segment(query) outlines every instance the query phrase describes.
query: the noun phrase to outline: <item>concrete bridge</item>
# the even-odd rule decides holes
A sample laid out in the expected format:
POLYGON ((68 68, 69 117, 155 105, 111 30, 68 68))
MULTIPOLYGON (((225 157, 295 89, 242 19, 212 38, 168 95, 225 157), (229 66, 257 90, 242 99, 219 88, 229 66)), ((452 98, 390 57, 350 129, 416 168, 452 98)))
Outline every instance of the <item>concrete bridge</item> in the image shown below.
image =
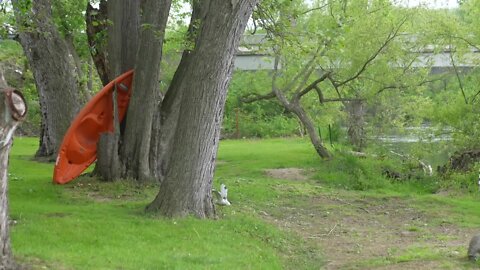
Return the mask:
MULTIPOLYGON (((235 68, 241 70, 269 70, 273 69, 274 61, 271 55, 264 53, 259 53, 259 48, 265 41, 266 36, 262 34, 258 34, 254 35, 245 35, 242 40, 241 44, 238 49, 235 60, 235 68)), ((434 52, 433 46, 425 48, 419 52, 412 52, 412 54, 419 54, 418 59, 413 65, 415 67, 431 67, 431 74, 437 74, 451 71, 453 67, 451 59, 451 52, 448 48, 440 52, 434 52)), ((480 65, 480 51, 476 50, 473 50, 465 56, 466 60, 459 62, 455 61, 455 66, 459 69, 464 70, 468 70, 480 65)))

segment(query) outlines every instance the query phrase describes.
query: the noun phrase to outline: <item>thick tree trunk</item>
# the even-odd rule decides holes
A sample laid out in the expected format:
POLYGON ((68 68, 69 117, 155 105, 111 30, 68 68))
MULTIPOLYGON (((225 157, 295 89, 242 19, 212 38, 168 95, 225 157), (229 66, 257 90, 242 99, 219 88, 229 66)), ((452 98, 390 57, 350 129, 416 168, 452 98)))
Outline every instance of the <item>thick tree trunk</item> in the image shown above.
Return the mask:
POLYGON ((110 23, 108 25, 108 49, 107 54, 108 76, 110 81, 127 71, 134 68, 138 45, 140 21, 140 1, 123 0, 107 1, 108 19, 110 23))
POLYGON ((159 89, 158 84, 163 43, 163 39, 170 7, 171 0, 145 0, 142 5, 143 13, 141 23, 150 27, 142 27, 140 34, 140 39, 133 85, 133 91, 127 114, 125 132, 121 152, 121 157, 126 170, 124 176, 127 177, 142 180, 152 179, 153 175, 150 165, 149 159, 151 144, 152 125, 159 98, 159 89))
POLYGON ((26 111, 26 106, 25 102, 18 93, 14 92, 7 86, 3 76, 2 70, 0 68, 0 269, 4 270, 15 269, 16 267, 12 254, 9 235, 8 197, 7 193, 8 191, 8 161, 10 149, 12 144, 13 134, 20 120, 24 118, 26 111))
POLYGON ((168 166, 165 178, 161 185, 159 194, 147 209, 169 217, 191 215, 201 218, 213 217, 215 213, 211 192, 214 168, 218 145, 224 105, 233 67, 233 58, 241 36, 244 32, 245 26, 258 0, 239 0, 235 1, 212 0, 208 1, 194 1, 192 23, 196 31, 194 50, 184 55, 188 60, 182 60, 184 66, 178 69, 183 73, 177 85, 168 91, 179 91, 183 93, 168 166))
POLYGON ((353 146, 354 151, 361 152, 365 146, 366 138, 364 128, 364 117, 365 113, 364 108, 364 101, 360 99, 346 102, 345 105, 346 110, 348 113, 348 130, 347 134, 350 142, 353 146))
MULTIPOLYGON (((121 74, 129 70, 134 68, 138 45, 138 39, 140 8, 140 2, 128 0, 107 1, 108 18, 110 22, 107 28, 108 32, 108 42, 106 58, 108 80, 112 80, 121 74)), ((119 124, 115 129, 114 134, 108 133, 102 135, 97 147, 98 151, 96 167, 94 173, 99 175, 103 179, 109 181, 121 177, 122 173, 121 168, 124 168, 120 163, 119 148, 122 141, 123 129, 121 133, 119 124)))
POLYGON ((20 30, 19 35, 20 42, 33 72, 41 106, 42 120, 40 146, 35 156, 40 157, 51 157, 55 156, 65 133, 80 107, 80 97, 76 77, 74 62, 64 41, 57 30, 52 20, 51 13, 51 5, 49 0, 33 0, 31 9, 24 13, 19 0, 13 0, 13 4, 18 26, 20 30))
MULTIPOLYGON (((155 178, 161 183, 164 181, 169 163, 172 149, 173 141, 176 132, 183 94, 186 87, 182 86, 183 80, 188 74, 187 72, 189 64, 191 60, 190 51, 185 51, 182 56, 182 58, 173 78, 168 91, 162 101, 157 108, 160 110, 155 113, 155 121, 152 126, 152 137, 151 144, 150 161, 152 172, 155 178)), ((194 29, 190 27, 189 32, 192 33, 194 29)))

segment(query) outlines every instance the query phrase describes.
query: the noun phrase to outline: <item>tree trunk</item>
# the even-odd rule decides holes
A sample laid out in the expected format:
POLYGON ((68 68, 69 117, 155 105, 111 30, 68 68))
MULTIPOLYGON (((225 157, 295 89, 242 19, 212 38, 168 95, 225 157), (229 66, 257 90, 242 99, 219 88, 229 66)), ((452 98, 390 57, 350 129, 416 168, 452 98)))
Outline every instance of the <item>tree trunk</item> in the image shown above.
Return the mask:
POLYGON ((73 60, 74 60, 76 75, 77 73, 77 81, 79 86, 79 90, 81 91, 82 104, 84 104, 90 100, 92 96, 91 95, 88 88, 87 79, 84 74, 82 66, 82 62, 76 51, 74 43, 73 36, 69 34, 65 37, 65 41, 73 60))
POLYGON ((24 117, 26 113, 26 104, 22 96, 18 92, 14 92, 7 86, 3 76, 3 72, 0 68, 0 269, 15 269, 16 267, 12 254, 9 235, 8 197, 7 195, 8 189, 8 161, 10 149, 12 144, 13 134, 18 124, 24 117))
POLYGON ((143 180, 153 179, 153 176, 149 160, 153 118, 154 118, 159 96, 158 94, 159 90, 158 84, 162 54, 163 40, 167 21, 170 8, 171 0, 145 0, 142 5, 143 12, 142 19, 142 25, 149 25, 149 27, 142 27, 140 34, 140 39, 134 78, 132 95, 127 113, 124 139, 121 152, 122 156, 122 160, 125 167, 125 177, 143 180))
MULTIPOLYGON (((160 122, 154 122, 152 128, 152 133, 150 161, 152 172, 155 178, 161 183, 163 183, 169 163, 172 149, 173 142, 179 117, 183 94, 186 87, 182 86, 184 78, 188 75, 187 71, 191 59, 190 55, 191 51, 185 50, 179 65, 177 69, 167 92, 161 103, 158 107, 159 111, 155 115, 155 119, 160 122)), ((194 29, 190 24, 189 33, 193 33, 194 29)))
POLYGON ((127 71, 134 68, 138 45, 140 21, 140 1, 122 0, 116 0, 114 1, 107 1, 107 7, 109 24, 107 28, 108 32, 108 47, 107 55, 108 75, 109 81, 110 81, 127 71))
MULTIPOLYGON (((106 53, 108 80, 112 80, 121 74, 133 68, 135 63, 138 45, 138 33, 139 27, 140 5, 139 1, 121 0, 107 2, 108 18, 111 23, 108 25, 108 53, 106 53)), ((102 134, 97 149, 97 162, 95 170, 95 174, 99 174, 102 179, 109 181, 121 177, 122 173, 120 169, 124 167, 120 163, 119 148, 122 142, 123 129, 116 123, 114 134, 108 133, 102 134)), ((114 100, 114 108, 116 103, 114 100)))
POLYGON ((169 217, 191 215, 201 218, 214 217, 215 213, 211 192, 213 176, 225 101, 233 67, 234 55, 247 22, 258 0, 238 0, 234 1, 216 0, 194 1, 191 25, 195 28, 195 39, 194 48, 191 52, 184 54, 181 65, 186 65, 178 68, 182 73, 175 87, 168 90, 182 92, 180 112, 178 118, 166 175, 155 200, 146 209, 169 217))
POLYGON ((55 157, 64 135, 80 106, 80 97, 76 77, 74 62, 64 41, 57 30, 52 20, 51 13, 51 5, 49 0, 40 0, 32 1, 31 6, 25 11, 24 2, 13 0, 13 4, 19 32, 19 39, 34 75, 41 108, 42 119, 40 146, 36 154, 37 157, 55 157))
POLYGON ((360 99, 349 101, 345 103, 346 110, 348 113, 348 130, 347 134, 350 142, 353 146, 354 151, 361 152, 365 146, 366 138, 364 128, 364 117, 365 113, 364 108, 364 101, 360 99))
POLYGON ((113 93, 112 97, 113 101, 113 113, 114 129, 113 133, 107 132, 101 134, 99 141, 97 145, 97 163, 95 168, 100 176, 101 175, 103 180, 108 181, 113 181, 121 177, 122 167, 119 157, 120 124, 119 121, 118 109, 117 92, 117 87, 115 87, 113 93))
POLYGON ((322 141, 314 124, 307 114, 307 112, 302 108, 300 104, 295 102, 289 106, 289 110, 295 114, 298 118, 305 128, 309 137, 311 142, 313 145, 318 155, 323 158, 329 158, 332 156, 322 143, 322 141))
POLYGON ((88 77, 87 86, 87 90, 89 94, 93 93, 93 66, 92 68, 93 62, 93 60, 90 56, 88 63, 88 70, 87 79, 88 77))
POLYGON ((107 31, 108 19, 107 3, 105 0, 101 0, 99 5, 99 9, 95 9, 88 1, 87 5, 85 18, 86 22, 86 29, 87 37, 93 61, 96 67, 97 72, 101 81, 104 86, 110 82, 109 73, 107 62, 107 39, 106 35, 107 31))

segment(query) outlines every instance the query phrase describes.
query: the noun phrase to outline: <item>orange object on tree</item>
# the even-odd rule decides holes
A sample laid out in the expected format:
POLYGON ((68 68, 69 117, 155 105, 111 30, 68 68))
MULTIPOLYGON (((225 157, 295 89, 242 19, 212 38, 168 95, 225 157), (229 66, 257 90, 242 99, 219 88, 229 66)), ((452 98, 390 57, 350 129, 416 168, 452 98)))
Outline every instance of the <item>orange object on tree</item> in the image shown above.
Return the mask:
POLYGON ((113 90, 117 88, 117 100, 119 121, 122 121, 126 114, 132 90, 133 70, 130 70, 109 83, 87 103, 74 119, 64 137, 57 157, 54 170, 53 181, 58 184, 64 184, 69 182, 80 175, 84 171, 96 160, 97 152, 97 146, 101 133, 109 132, 113 132, 114 125, 113 108, 113 90))

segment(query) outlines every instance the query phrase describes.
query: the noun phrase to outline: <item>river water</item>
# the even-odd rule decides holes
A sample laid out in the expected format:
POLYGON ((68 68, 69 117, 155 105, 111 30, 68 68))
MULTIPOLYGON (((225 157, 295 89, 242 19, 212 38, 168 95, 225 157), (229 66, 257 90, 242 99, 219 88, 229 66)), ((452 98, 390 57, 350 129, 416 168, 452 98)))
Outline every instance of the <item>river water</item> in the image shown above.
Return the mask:
POLYGON ((453 144, 449 143, 452 139, 451 134, 452 130, 447 128, 441 130, 426 126, 421 126, 419 127, 407 127, 400 132, 394 130, 372 137, 370 143, 380 143, 380 146, 386 150, 391 150, 403 154, 407 154, 415 157, 431 165, 434 170, 439 166, 443 165, 448 161, 449 157, 453 154, 454 150, 453 144))

